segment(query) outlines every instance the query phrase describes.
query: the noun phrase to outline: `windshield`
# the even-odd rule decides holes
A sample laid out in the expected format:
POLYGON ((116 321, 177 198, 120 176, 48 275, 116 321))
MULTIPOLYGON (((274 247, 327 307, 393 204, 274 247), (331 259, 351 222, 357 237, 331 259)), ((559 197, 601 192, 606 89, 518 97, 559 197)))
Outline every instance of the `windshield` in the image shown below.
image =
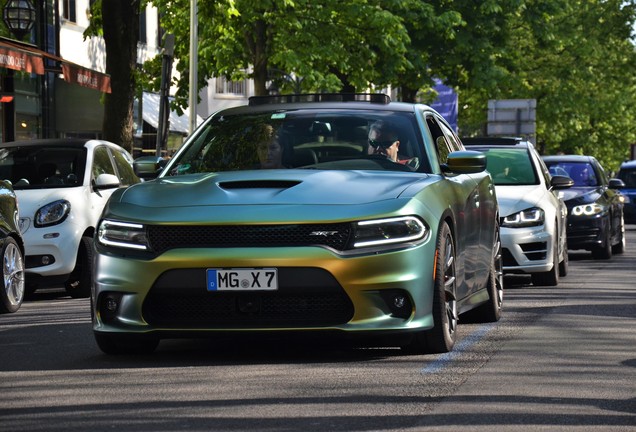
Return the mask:
POLYGON ((625 183, 626 187, 631 188, 636 188, 636 168, 623 168, 619 171, 618 178, 620 178, 625 183))
POLYGON ((383 112, 371 110, 318 110, 279 111, 266 113, 214 116, 198 131, 196 136, 171 161, 164 175, 180 175, 193 173, 266 169, 306 168, 311 169, 367 169, 413 171, 418 170, 422 156, 421 135, 416 133, 417 127, 415 117, 412 113, 383 112), (381 123, 391 130, 383 135, 375 135, 372 129, 381 123))
POLYGON ((8 147, 0 149, 0 178, 10 180, 14 189, 27 189, 73 187, 80 185, 84 177, 86 153, 86 148, 47 146, 40 146, 26 145, 28 146, 8 147))
POLYGON ((531 161, 529 153, 526 149, 492 148, 482 148, 477 150, 479 150, 486 154, 487 162, 487 169, 491 174, 495 185, 534 185, 539 184, 538 176, 531 161))
POLYGON ((551 175, 561 175, 570 177, 574 182, 574 187, 598 186, 598 180, 596 174, 592 165, 585 162, 545 162, 548 166, 551 175))

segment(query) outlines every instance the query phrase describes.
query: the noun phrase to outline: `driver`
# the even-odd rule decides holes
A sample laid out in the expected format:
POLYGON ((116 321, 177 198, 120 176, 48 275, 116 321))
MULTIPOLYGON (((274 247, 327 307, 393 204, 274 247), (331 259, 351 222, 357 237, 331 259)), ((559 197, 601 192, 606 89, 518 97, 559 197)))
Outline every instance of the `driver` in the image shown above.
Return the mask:
POLYGON ((382 155, 394 162, 398 162, 398 153, 400 142, 398 139, 397 134, 393 127, 381 119, 371 125, 369 130, 368 137, 369 146, 368 149, 368 154, 382 155))

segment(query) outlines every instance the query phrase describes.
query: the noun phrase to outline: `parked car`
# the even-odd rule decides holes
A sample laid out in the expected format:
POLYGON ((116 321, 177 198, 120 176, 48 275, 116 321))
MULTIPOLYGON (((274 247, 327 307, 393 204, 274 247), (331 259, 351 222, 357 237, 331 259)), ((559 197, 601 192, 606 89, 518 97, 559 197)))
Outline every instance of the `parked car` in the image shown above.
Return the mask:
POLYGON ((624 197, 624 217, 625 223, 632 224, 636 224, 636 160, 630 160, 632 161, 627 161, 621 164, 617 177, 625 183, 625 187, 620 191, 624 197))
POLYGON ((558 286, 559 276, 566 276, 568 272, 568 251, 566 230, 567 224, 567 207, 559 195, 559 191, 570 187, 573 183, 569 177, 551 175, 532 143, 516 138, 480 137, 482 138, 466 138, 462 140, 467 148, 485 152, 487 159, 487 168, 494 180, 500 211, 501 238, 503 258, 503 272, 510 274, 531 274, 532 284, 540 286, 558 286))
POLYGON ((248 106, 225 109, 211 116, 195 131, 157 176, 158 159, 134 161, 139 176, 157 178, 114 193, 107 203, 96 236, 96 275, 93 296, 93 328, 97 344, 106 353, 153 352, 161 338, 209 336, 225 332, 272 334, 391 335, 391 343, 410 352, 447 352, 454 347, 460 314, 471 312, 472 319, 495 322, 500 316, 503 298, 497 200, 483 153, 466 151, 448 123, 435 111, 424 105, 392 103, 387 95, 320 95, 252 97, 248 106))
POLYGON ((552 174, 565 172, 574 181, 574 185, 569 189, 562 192, 564 200, 568 208, 568 225, 567 230, 568 244, 569 250, 586 250, 591 251, 594 258, 601 259, 609 259, 614 254, 623 254, 626 244, 623 210, 624 196, 619 192, 625 185, 621 179, 609 179, 601 164, 593 156, 577 155, 554 155, 542 157, 552 174))
POLYGON ((2 262, 2 285, 0 289, 0 314, 16 312, 21 307, 25 294, 24 271, 24 243, 18 227, 19 210, 17 198, 9 181, 0 180, 0 258, 2 262))
POLYGON ((23 236, 26 250, 25 265, 27 295, 34 293, 39 287, 63 284, 71 297, 89 297, 91 288, 92 276, 93 237, 99 216, 108 198, 116 188, 140 182, 132 168, 132 158, 128 152, 119 146, 106 141, 89 139, 40 139, 0 144, 0 178, 11 179, 20 205, 20 229, 23 236))

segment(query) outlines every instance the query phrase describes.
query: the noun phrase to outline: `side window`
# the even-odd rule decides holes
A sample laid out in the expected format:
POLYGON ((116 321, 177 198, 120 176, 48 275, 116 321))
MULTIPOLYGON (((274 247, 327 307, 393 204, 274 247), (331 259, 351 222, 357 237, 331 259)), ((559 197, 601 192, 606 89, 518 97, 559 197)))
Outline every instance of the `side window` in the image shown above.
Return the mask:
POLYGON ((96 179, 100 174, 111 174, 116 175, 114 168, 111 161, 110 155, 106 147, 97 147, 94 151, 93 159, 92 174, 92 180, 96 179))
POLYGON ((439 122, 440 127, 442 130, 446 138, 449 145, 451 151, 459 151, 464 149, 463 146, 452 130, 446 126, 443 122, 439 122))
POLYGON ((122 185, 129 185, 134 184, 139 182, 139 178, 135 175, 130 163, 126 157, 122 153, 118 151, 112 151, 118 173, 118 176, 122 185))
POLYGON ((545 180, 546 188, 550 189, 551 185, 551 175, 549 170, 539 155, 533 152, 531 152, 531 156, 536 162, 540 168, 541 172, 545 180))
POLYGON ((451 151, 448 141, 438 123, 433 116, 427 116, 426 121, 427 126, 432 137, 437 151, 437 156, 440 164, 445 164, 448 158, 448 155, 451 151))
POLYGON ((609 181, 609 179, 607 174, 604 169, 600 164, 596 164, 596 166, 598 170, 597 174, 598 180, 597 184, 608 185, 609 181))

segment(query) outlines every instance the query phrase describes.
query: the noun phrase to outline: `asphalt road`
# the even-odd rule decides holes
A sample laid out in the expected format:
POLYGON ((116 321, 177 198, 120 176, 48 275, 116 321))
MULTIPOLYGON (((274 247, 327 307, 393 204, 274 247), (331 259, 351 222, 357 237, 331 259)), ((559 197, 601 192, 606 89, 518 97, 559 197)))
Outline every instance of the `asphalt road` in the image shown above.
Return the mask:
POLYGON ((450 355, 408 356, 393 348, 361 349, 341 344, 289 341, 163 341, 153 356, 103 356, 92 339, 88 299, 72 299, 55 290, 41 293, 14 314, 0 316, 0 431, 304 431, 636 431, 636 225, 629 225, 627 252, 608 261, 593 260, 589 253, 570 253, 570 274, 556 288, 533 287, 525 277, 507 277, 503 320, 493 325, 467 324, 460 326, 460 341, 450 355))

